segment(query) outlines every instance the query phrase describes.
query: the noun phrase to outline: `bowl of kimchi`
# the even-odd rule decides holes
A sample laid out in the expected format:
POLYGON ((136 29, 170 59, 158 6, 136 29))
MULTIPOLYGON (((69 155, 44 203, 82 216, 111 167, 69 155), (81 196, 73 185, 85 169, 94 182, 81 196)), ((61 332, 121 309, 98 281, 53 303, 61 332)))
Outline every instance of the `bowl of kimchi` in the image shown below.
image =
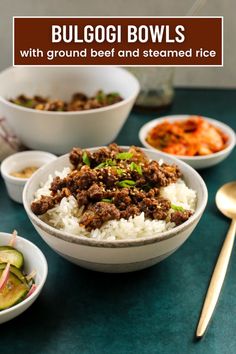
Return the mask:
POLYGON ((187 163, 196 169, 200 169, 210 167, 219 163, 225 159, 230 154, 234 147, 236 142, 236 138, 234 130, 222 122, 214 119, 201 116, 191 115, 173 115, 155 119, 143 125, 139 132, 139 138, 141 142, 145 147, 158 150, 167 155, 173 155, 187 163))

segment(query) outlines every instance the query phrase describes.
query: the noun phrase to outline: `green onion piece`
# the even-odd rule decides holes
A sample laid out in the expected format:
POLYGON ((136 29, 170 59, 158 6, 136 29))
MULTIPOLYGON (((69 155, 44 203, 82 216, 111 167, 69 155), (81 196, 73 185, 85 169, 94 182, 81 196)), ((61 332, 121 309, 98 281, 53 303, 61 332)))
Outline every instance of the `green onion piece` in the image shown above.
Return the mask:
POLYGON ((137 165, 133 162, 132 161, 130 165, 130 169, 131 171, 135 170, 135 165, 137 165))
POLYGON ((95 98, 101 103, 105 100, 106 96, 102 90, 98 91, 98 92, 95 98))
POLYGON ((106 160, 107 167, 108 166, 116 166, 116 161, 112 160, 113 159, 110 159, 106 160))
POLYGON ((88 166, 90 166, 90 161, 88 155, 86 151, 84 151, 82 157, 82 159, 85 165, 86 164, 88 166))
POLYGON ((100 201, 108 203, 112 203, 112 200, 110 199, 104 198, 100 201))
POLYGON ((114 92, 115 93, 109 93, 106 98, 108 99, 106 100, 110 103, 114 102, 117 98, 120 98, 120 95, 118 93, 114 92))
POLYGON ((142 174, 142 169, 141 165, 137 165, 137 171, 141 176, 142 174))
POLYGON ((105 167, 112 166, 116 166, 116 162, 115 161, 111 159, 107 159, 107 160, 101 163, 95 167, 95 169, 99 169, 105 167))
POLYGON ((120 175, 124 174, 124 170, 120 168, 116 168, 116 171, 118 175, 120 175))
POLYGON ((136 163, 132 162, 131 161, 130 168, 131 171, 137 171, 141 176, 142 174, 142 169, 141 165, 137 165, 136 163))
POLYGON ((171 208, 176 211, 181 211, 182 212, 186 210, 183 208, 183 207, 172 204, 171 203, 171 208))
POLYGON ((125 188, 125 187, 128 188, 135 186, 136 182, 132 180, 125 180, 117 182, 116 181, 116 185, 120 187, 125 188))
POLYGON ((124 152, 116 154, 115 158, 121 160, 127 160, 132 158, 133 156, 133 154, 129 152, 124 152))
POLYGON ((101 163, 95 167, 95 169, 99 169, 104 167, 107 165, 105 164, 107 163, 103 162, 101 163))
POLYGON ((35 102, 33 101, 35 100, 30 99, 28 100, 24 103, 24 107, 25 106, 30 108, 33 107, 35 102))
POLYGON ((110 97, 114 97, 112 98, 120 97, 119 93, 115 92, 112 92, 107 95, 110 97))

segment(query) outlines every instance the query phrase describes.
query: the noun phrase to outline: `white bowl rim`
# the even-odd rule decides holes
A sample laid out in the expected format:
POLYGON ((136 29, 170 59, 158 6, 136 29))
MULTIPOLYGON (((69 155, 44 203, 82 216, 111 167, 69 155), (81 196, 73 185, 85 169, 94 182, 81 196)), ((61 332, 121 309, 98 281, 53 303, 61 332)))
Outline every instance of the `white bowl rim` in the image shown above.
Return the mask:
MULTIPOLYGON (((29 178, 21 178, 10 175, 6 170, 6 165, 18 158, 20 156, 31 157, 36 156, 34 157, 41 156, 46 158, 55 159, 58 157, 54 154, 49 152, 37 150, 30 150, 28 151, 23 151, 15 153, 5 158, 2 162, 0 168, 3 178, 14 183, 19 184, 24 184, 27 180, 28 182, 29 178)), ((44 165, 43 163, 43 165, 38 168, 40 168, 44 165)), ((46 161, 45 164, 47 163, 46 161)))
POLYGON ((213 158, 221 156, 231 151, 234 147, 236 143, 236 135, 234 131, 231 127, 224 123, 218 120, 200 115, 194 114, 180 114, 176 115, 169 115, 156 118, 146 123, 140 128, 139 133, 139 139, 144 146, 155 151, 159 151, 167 156, 173 156, 179 159, 186 161, 202 161, 209 160, 213 158), (214 125, 214 124, 220 128, 228 135, 229 141, 228 145, 222 150, 218 152, 207 155, 201 156, 191 156, 177 155, 164 152, 152 146, 145 140, 148 130, 161 123, 165 120, 175 121, 176 120, 186 120, 188 117, 198 116, 208 121, 214 125))
MULTIPOLYGON (((41 280, 40 284, 38 284, 34 292, 28 297, 19 303, 7 309, 3 310, 0 311, 0 317, 11 312, 13 312, 19 308, 23 305, 28 303, 29 302, 40 293, 45 283, 47 277, 48 271, 48 266, 46 258, 40 249, 34 243, 23 237, 17 235, 17 239, 23 240, 23 242, 29 243, 33 248, 37 249, 37 252, 39 252, 43 266, 42 280, 41 280)), ((0 232, 0 236, 5 235, 10 236, 13 234, 2 232, 0 232)))
MULTIPOLYGON (((59 115, 64 116, 65 114, 68 116, 85 115, 83 114, 89 115, 93 113, 102 112, 124 105, 129 102, 136 98, 140 90, 140 86, 139 82, 133 74, 123 68, 114 66, 116 67, 112 67, 112 69, 118 70, 124 72, 128 75, 130 75, 135 83, 136 87, 133 93, 128 97, 119 102, 115 103, 111 105, 99 108, 85 110, 79 111, 71 111, 67 112, 59 111, 48 111, 38 110, 30 108, 28 108, 15 104, 9 101, 5 98, 0 95, 0 101, 8 106, 21 110, 25 112, 35 112, 43 115, 47 115, 48 114, 53 116, 56 117, 59 115)), ((2 71, 1 70, 0 76, 6 72, 11 70, 15 68, 13 67, 9 67, 2 71)), ((33 114, 31 118, 32 119, 34 119, 33 114)))
MULTIPOLYGON (((32 212, 30 207, 27 203, 27 191, 31 184, 33 179, 37 177, 38 171, 35 172, 31 179, 27 181, 23 191, 23 203, 25 210, 31 221, 35 224, 41 229, 50 234, 50 237, 53 236, 63 240, 67 242, 94 247, 109 248, 119 248, 134 247, 141 246, 158 242, 169 239, 173 237, 181 231, 183 231, 193 224, 200 217, 204 210, 206 206, 208 198, 208 193, 206 185, 204 181, 197 171, 183 161, 180 161, 174 157, 167 155, 173 161, 171 162, 177 165, 180 164, 184 165, 195 178, 197 178, 201 186, 203 194, 202 202, 201 204, 190 218, 182 224, 173 228, 173 229, 166 231, 148 238, 143 237, 137 239, 117 240, 113 241, 105 240, 98 240, 90 238, 86 238, 85 236, 76 235, 63 231, 57 229, 47 224, 41 220, 32 212)), ((160 159, 165 157, 160 151, 156 152, 150 149, 142 148, 143 152, 154 152, 160 155, 160 159)), ((85 150, 90 150, 94 151, 102 147, 92 147, 85 150)), ((70 154, 66 154, 59 157, 60 159, 64 158, 70 154)), ((121 148, 126 149, 130 148, 127 146, 121 146, 121 148)), ((43 167, 39 170, 41 171, 49 165, 43 167)))

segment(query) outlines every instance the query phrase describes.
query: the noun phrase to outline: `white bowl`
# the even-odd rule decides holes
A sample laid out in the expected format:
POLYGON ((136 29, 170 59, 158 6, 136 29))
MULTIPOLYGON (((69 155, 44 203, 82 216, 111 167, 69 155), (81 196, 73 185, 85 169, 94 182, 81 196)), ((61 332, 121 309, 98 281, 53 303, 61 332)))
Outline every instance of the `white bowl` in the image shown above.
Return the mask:
MULTIPOLYGON (((196 226, 201 217, 207 202, 207 190, 204 182, 198 173, 188 165, 169 156, 167 157, 161 153, 144 149, 145 153, 153 160, 163 159, 168 163, 174 163, 179 165, 188 186, 197 191, 197 203, 196 212, 184 223, 169 231, 157 235, 153 235, 149 238, 145 238, 123 241, 109 241, 105 240, 101 241, 80 236, 76 236, 56 229, 48 225, 39 219, 31 210, 31 203, 34 198, 35 192, 39 188, 40 182, 44 183, 47 179, 49 174, 53 174, 56 170, 60 171, 69 166, 68 154, 63 156, 52 162, 35 173, 26 185, 23 194, 23 201, 25 209, 32 223, 37 231, 47 244, 55 251, 68 260, 83 267, 98 271, 109 272, 127 272, 142 269, 148 267, 157 263, 168 256, 181 246, 183 242, 187 239, 196 226)), ((90 150, 95 151, 98 147, 90 150)))
POLYGON ((42 151, 24 151, 22 152, 16 153, 4 159, 1 165, 1 173, 5 183, 10 198, 19 203, 22 203, 22 195, 24 187, 26 183, 29 178, 21 178, 12 176, 11 173, 14 172, 19 171, 29 166, 34 166, 39 168, 57 158, 55 155, 42 151))
MULTIPOLYGON (((235 131, 227 125, 217 120, 206 117, 201 117, 206 120, 210 123, 218 128, 228 136, 228 143, 225 149, 216 153, 204 156, 196 156, 190 157, 186 156, 174 155, 168 153, 162 152, 165 156, 174 156, 179 159, 187 163, 191 166, 196 169, 201 169, 205 168, 210 167, 219 163, 222 161, 230 154, 234 147, 236 142, 235 131)), ((141 142, 145 147, 158 151, 146 141, 147 134, 152 128, 166 120, 171 122, 188 119, 192 115, 173 115, 159 118, 150 121, 142 126, 139 132, 139 138, 141 142)))
MULTIPOLYGON (((38 247, 28 240, 17 235, 15 246, 19 251, 23 253, 24 257, 24 270, 28 275, 32 270, 36 270, 35 282, 36 286, 36 290, 27 298, 21 302, 8 309, 0 311, 0 324, 10 320, 16 317, 26 310, 30 306, 32 305, 39 295, 43 287, 47 277, 48 269, 47 262, 45 257, 38 247)), ((3 246, 8 244, 12 237, 12 235, 7 233, 0 232, 0 245, 3 246)))
POLYGON ((113 67, 91 67, 85 68, 75 67, 69 68, 21 67, 19 68, 8 68, 0 74, 0 114, 6 118, 23 143, 30 148, 48 151, 59 155, 68 151, 74 146, 81 146, 81 147, 102 145, 113 142, 127 118, 131 110, 139 91, 139 84, 136 78, 130 73, 124 69, 113 67), (118 103, 102 108, 84 111, 70 112, 52 112, 30 109, 19 106, 8 101, 9 98, 14 98, 20 94, 25 94, 31 96, 36 94, 65 100, 69 100, 72 94, 79 92, 83 92, 89 95, 92 95, 100 89, 103 89, 106 93, 116 91, 125 99, 118 103))

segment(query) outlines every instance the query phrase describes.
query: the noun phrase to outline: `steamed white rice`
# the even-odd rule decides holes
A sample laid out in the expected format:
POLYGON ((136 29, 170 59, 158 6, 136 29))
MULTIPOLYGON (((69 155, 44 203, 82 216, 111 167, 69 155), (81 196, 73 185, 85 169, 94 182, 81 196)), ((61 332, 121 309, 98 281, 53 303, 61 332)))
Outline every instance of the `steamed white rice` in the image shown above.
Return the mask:
MULTIPOLYGON (((162 220, 154 220, 146 219, 143 212, 137 216, 127 219, 114 220, 106 222, 103 225, 100 229, 96 229, 89 232, 83 227, 79 225, 80 219, 84 208, 78 208, 76 199, 72 196, 68 197, 69 198, 64 197, 59 204, 52 209, 48 210, 44 215, 40 217, 43 221, 57 229, 76 235, 84 236, 89 238, 93 238, 99 240, 110 240, 108 241, 127 239, 134 239, 143 237, 147 238, 171 229, 175 227, 175 223, 162 220)), ((187 187, 185 183, 181 178, 177 182, 161 188, 161 195, 167 199, 169 199, 172 204, 183 207, 185 209, 195 211, 197 197, 195 191, 187 187)), ((49 188, 54 177, 50 175, 46 183, 37 190, 35 194, 35 199, 39 199, 41 195, 50 195, 50 191, 49 188)), ((55 176, 64 177, 71 171, 69 167, 60 172, 56 171, 55 176)))

